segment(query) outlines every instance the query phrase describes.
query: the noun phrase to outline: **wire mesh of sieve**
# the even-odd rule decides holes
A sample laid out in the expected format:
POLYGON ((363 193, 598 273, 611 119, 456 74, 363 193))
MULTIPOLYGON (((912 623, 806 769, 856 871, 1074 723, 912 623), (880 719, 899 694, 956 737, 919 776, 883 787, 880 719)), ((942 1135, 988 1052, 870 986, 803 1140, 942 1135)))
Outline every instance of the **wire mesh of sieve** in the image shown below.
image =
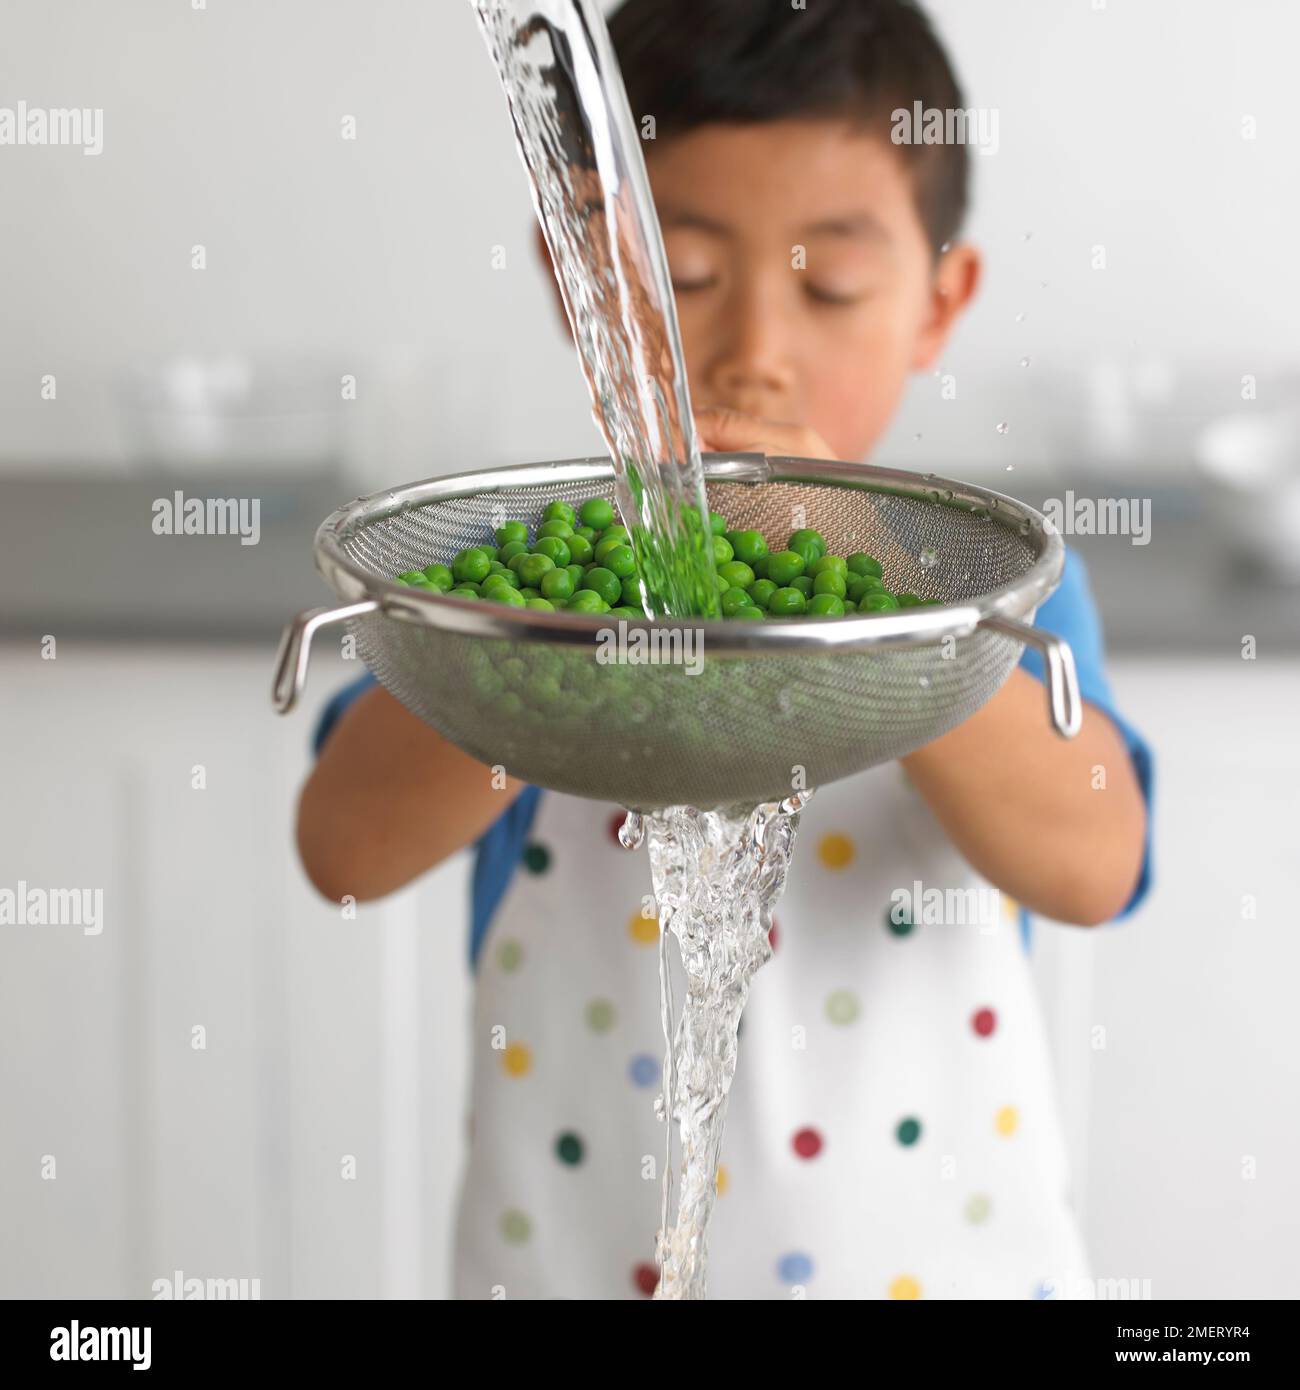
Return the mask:
MULTIPOLYGON (((884 617, 752 623, 668 619, 616 625, 612 618, 499 610, 497 604, 396 591, 379 610, 349 621, 360 657, 397 699, 472 756, 532 784, 647 811, 678 803, 706 808, 778 800, 797 787, 822 785, 910 752, 968 718, 1001 687, 1018 659, 1022 642, 982 621, 988 615, 1027 620, 1059 578, 1062 548, 1029 508, 967 485, 922 487, 914 476, 837 464, 833 481, 817 478, 817 461, 781 460, 764 482, 710 480, 709 503, 732 527, 761 529, 777 545, 800 525, 818 528, 833 554, 867 551, 881 561, 888 585, 956 608, 917 608, 884 617), (886 624, 895 635, 882 641, 869 634, 886 624), (942 637, 934 624, 955 615, 942 637)), ((549 478, 543 467, 498 470, 484 490, 422 500, 427 484, 388 494, 381 505, 344 509, 317 536, 318 565, 344 597, 375 592, 399 572, 452 558, 459 549, 489 539, 506 518, 537 525, 547 501, 614 495, 608 462, 603 477, 549 478), (351 582, 340 585, 330 557, 342 558, 351 582)))

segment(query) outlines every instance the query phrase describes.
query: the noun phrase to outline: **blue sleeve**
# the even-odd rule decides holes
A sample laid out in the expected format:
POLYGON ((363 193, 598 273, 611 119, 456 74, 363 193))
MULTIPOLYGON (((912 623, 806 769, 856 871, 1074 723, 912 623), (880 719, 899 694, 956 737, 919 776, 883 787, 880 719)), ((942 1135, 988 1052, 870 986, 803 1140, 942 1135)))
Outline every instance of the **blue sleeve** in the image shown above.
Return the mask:
MULTIPOLYGON (((1064 639, 1073 651, 1082 698, 1103 711, 1117 728, 1128 750, 1146 805, 1146 833, 1141 871, 1133 892, 1114 922, 1129 917, 1147 896, 1152 877, 1153 756, 1144 736, 1119 714, 1105 671, 1102 628, 1083 561, 1067 547, 1064 570, 1057 590, 1040 606, 1033 624, 1064 639)), ((1019 665, 1041 680, 1045 679, 1044 661, 1036 649, 1026 646, 1019 665)))
MULTIPOLYGON (((494 913, 505 893, 522 856, 540 796, 540 789, 529 785, 474 844, 475 860, 472 881, 471 929, 469 954, 471 967, 476 966, 479 951, 494 913)), ((318 722, 312 741, 313 752, 318 755, 343 713, 360 696, 377 684, 375 677, 369 671, 338 691, 327 704, 318 722)))

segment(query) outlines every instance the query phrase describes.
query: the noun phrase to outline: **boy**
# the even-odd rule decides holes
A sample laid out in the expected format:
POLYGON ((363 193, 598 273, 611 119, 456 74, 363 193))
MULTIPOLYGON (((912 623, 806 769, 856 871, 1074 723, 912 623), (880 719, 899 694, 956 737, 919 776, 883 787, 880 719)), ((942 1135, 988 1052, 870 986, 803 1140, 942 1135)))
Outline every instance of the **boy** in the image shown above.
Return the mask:
MULTIPOLYGON (((1129 913, 1146 892, 1150 758, 1142 739, 1114 713, 1086 580, 1074 557, 1037 622, 1072 641, 1086 705, 1081 734, 1065 742, 1047 724, 1040 662, 1029 652, 1000 692, 968 722, 900 761, 820 789, 804 817, 779 920, 777 955, 753 983, 730 1102, 709 1251, 711 1297, 1047 1297, 1078 1293, 1089 1271, 1072 1211, 1044 1041, 1021 935, 1000 911, 974 921, 934 922, 909 890, 995 890, 1055 920, 1092 926, 1129 913)), ((906 0, 852 0, 801 10, 743 0, 628 0, 610 24, 634 116, 655 115, 658 137, 644 147, 671 268, 703 448, 864 459, 885 429, 910 373, 933 365, 979 281, 978 252, 956 240, 967 197, 962 145, 897 145, 888 138, 894 109, 963 107, 948 61, 922 14, 906 0)), ((476 847, 471 955, 476 973, 472 1138, 457 1232, 456 1294, 467 1297, 641 1297, 653 1292, 663 1130, 651 1114, 661 1060, 656 923, 641 913, 649 866, 614 842, 615 808, 518 785, 494 790, 489 770, 445 742, 365 677, 335 700, 318 734, 319 761, 300 799, 299 846, 308 875, 327 898, 383 896, 472 841, 476 847)))

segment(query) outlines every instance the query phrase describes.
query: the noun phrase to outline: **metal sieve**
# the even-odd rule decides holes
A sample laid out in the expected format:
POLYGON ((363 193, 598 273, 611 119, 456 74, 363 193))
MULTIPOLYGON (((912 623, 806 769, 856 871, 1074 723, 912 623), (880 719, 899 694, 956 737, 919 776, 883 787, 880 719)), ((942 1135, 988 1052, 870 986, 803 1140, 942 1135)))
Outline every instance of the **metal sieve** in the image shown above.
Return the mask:
POLYGON ((304 688, 313 635, 327 625, 345 621, 361 658, 388 691, 463 751, 528 783, 646 811, 679 804, 706 808, 780 800, 798 788, 822 785, 908 753, 967 719, 1002 686, 1028 643, 1045 656, 1049 716, 1059 734, 1074 736, 1082 711, 1072 655, 1065 642, 1027 625, 1063 572, 1064 544, 1040 513, 1003 494, 941 478, 860 464, 734 454, 704 456, 709 505, 737 528, 757 528, 778 541, 798 527, 816 527, 837 555, 866 550, 882 562, 889 587, 943 603, 881 614, 819 620, 635 620, 525 609, 408 589, 392 578, 487 540, 506 518, 537 524, 548 500, 614 496, 612 465, 606 458, 543 463, 437 478, 358 499, 327 517, 315 536, 316 566, 342 603, 298 614, 282 637, 273 687, 275 708, 288 712, 304 688))

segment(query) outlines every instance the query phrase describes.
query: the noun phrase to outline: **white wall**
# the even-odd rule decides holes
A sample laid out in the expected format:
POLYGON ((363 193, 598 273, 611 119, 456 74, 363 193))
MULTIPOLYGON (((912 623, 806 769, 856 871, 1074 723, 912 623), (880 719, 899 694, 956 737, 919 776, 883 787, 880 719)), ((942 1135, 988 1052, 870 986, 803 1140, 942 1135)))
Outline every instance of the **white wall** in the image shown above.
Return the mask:
MULTIPOLYGON (((0 337, 0 456, 10 461, 128 457, 132 439, 112 386, 122 364, 229 350, 272 361, 310 355, 330 384, 345 370, 361 378, 349 436, 362 478, 377 486, 446 469, 583 452, 596 444, 583 386, 531 253, 531 208, 497 84, 464 0, 212 0, 201 13, 173 1, 7 0, 0 24, 0 100, 103 107, 106 147, 97 159, 66 149, 0 149, 0 299, 12 330, 0 337), (58 374, 58 403, 38 400, 39 376, 58 374), (208 270, 190 270, 192 244, 207 246, 208 270), (357 117, 357 141, 339 138, 344 114, 357 117), (490 269, 494 245, 506 247, 507 270, 490 269)), ((1081 448, 1107 380, 1090 376, 1108 363, 1167 418, 1232 408, 1241 376, 1297 363, 1297 339, 1286 307, 1300 298, 1300 267, 1286 240, 1300 213, 1292 140, 1290 59, 1300 44, 1300 9, 1271 0, 1113 0, 1101 11, 1082 0, 940 0, 933 7, 965 77, 970 103, 999 111, 999 153, 975 159, 978 184, 972 231, 989 255, 987 288, 943 367, 958 377, 958 401, 939 403, 933 378, 921 379, 884 455, 902 461, 1010 459, 1022 468, 1081 448), (1166 394, 1169 362, 1203 373, 1179 395, 1166 394), (1089 268, 1093 245, 1106 245, 1107 270, 1089 268), (1257 139, 1241 139, 1244 115, 1257 118, 1257 139)))

